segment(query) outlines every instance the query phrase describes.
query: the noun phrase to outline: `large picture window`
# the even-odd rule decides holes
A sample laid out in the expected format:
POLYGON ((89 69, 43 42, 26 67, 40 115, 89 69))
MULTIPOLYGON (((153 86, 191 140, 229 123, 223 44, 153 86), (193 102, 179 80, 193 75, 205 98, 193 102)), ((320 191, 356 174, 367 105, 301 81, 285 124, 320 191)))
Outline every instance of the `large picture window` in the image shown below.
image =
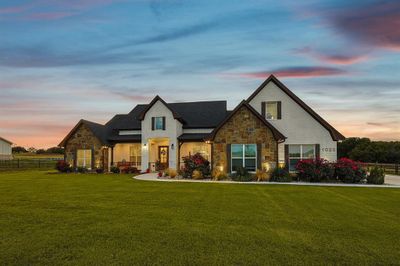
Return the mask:
POLYGON ((309 159, 314 159, 316 156, 315 149, 315 145, 289 145, 289 156, 288 154, 289 160, 289 171, 296 171, 296 165, 300 160, 309 159))
POLYGON ((130 146, 130 161, 134 167, 139 168, 141 167, 141 146, 139 145, 134 145, 130 146))
POLYGON ((232 144, 231 147, 231 171, 234 172, 240 167, 244 167, 245 168, 249 171, 256 171, 257 159, 257 145, 255 144, 232 144))
POLYGON ((78 149, 77 152, 77 157, 76 164, 77 162, 77 167, 84 167, 90 169, 92 166, 92 150, 90 149, 78 149))

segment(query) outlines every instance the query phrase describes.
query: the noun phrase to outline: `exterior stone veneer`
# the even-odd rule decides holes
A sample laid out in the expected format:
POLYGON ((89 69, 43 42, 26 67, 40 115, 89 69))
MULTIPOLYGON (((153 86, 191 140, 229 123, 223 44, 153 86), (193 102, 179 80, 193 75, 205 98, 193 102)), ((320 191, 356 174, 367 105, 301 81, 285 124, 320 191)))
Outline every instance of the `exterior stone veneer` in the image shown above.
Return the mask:
MULTIPOLYGON (((259 153, 257 159, 263 163, 268 162, 275 167, 277 160, 277 142, 274 138, 271 130, 257 117, 245 106, 242 106, 219 130, 214 137, 212 153, 212 162, 213 168, 222 166, 225 172, 230 172, 228 160, 229 158, 227 152, 227 144, 258 144, 259 150, 261 150, 261 156, 259 153)), ((257 162, 258 167, 261 162, 257 162)))
POLYGON ((82 124, 68 140, 65 145, 65 160, 72 166, 76 167, 76 151, 79 149, 92 149, 92 168, 97 168, 95 167, 103 168, 107 167, 107 160, 107 156, 108 152, 103 151, 102 147, 103 145, 100 141, 85 124, 82 124))

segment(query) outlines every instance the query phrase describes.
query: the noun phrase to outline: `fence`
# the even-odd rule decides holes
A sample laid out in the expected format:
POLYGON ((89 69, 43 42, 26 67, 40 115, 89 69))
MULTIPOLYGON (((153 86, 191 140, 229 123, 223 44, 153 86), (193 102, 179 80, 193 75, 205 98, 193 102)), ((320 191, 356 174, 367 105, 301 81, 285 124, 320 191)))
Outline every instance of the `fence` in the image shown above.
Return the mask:
POLYGON ((392 164, 374 163, 365 163, 365 166, 368 168, 376 166, 383 168, 386 174, 391 174, 400 175, 400 164, 392 164))
POLYGON ((4 160, 0 160, 0 170, 15 169, 54 169, 56 165, 56 162, 61 159, 55 158, 41 158, 39 159, 20 159, 4 160))

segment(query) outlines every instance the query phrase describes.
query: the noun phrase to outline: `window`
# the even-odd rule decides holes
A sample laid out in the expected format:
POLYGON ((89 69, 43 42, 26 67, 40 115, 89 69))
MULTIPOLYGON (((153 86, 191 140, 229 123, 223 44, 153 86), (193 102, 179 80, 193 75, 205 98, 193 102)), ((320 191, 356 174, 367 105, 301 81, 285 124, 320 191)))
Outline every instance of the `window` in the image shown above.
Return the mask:
POLYGON ((254 171, 256 170, 257 160, 257 145, 255 144, 232 144, 231 147, 231 170, 232 172, 236 171, 239 167, 243 167, 247 169, 249 171, 254 171))
POLYGON ((206 144, 195 144, 192 149, 193 153, 194 154, 198 153, 202 155, 206 160, 209 160, 209 154, 208 149, 206 144))
POLYGON ((268 120, 274 120, 281 119, 281 102, 279 101, 270 101, 268 102, 263 102, 262 105, 262 115, 268 120))
POLYGON ((92 150, 90 149, 78 149, 77 152, 77 159, 76 161, 77 165, 75 166, 80 167, 91 168, 92 164, 92 150))
POLYGON ((165 117, 152 117, 152 130, 165 130, 165 117))
POLYGON ((141 167, 141 146, 139 145, 134 145, 130 146, 130 161, 134 167, 139 168, 141 167))
POLYGON ((289 160, 289 171, 295 171, 297 162, 304 159, 314 159, 315 157, 315 145, 289 145, 289 152, 288 156, 289 160))

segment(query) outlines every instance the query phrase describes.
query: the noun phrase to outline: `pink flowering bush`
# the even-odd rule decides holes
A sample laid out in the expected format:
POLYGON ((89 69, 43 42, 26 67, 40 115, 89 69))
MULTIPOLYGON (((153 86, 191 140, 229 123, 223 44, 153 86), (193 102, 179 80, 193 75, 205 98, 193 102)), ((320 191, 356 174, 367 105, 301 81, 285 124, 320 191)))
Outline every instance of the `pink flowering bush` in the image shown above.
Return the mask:
POLYGON ((301 160, 297 163, 296 167, 297 173, 297 177, 299 181, 311 182, 315 182, 328 181, 335 180, 334 175, 334 167, 327 160, 323 159, 308 159, 306 160, 301 160))
POLYGON ((362 168, 362 164, 360 162, 356 162, 350 159, 346 158, 340 158, 334 165, 335 170, 335 174, 339 180, 345 183, 359 183, 365 180, 367 176, 366 170, 362 168))
POLYGON ((193 171, 197 170, 201 172, 203 177, 211 176, 210 175, 210 162, 203 157, 200 153, 196 153, 196 154, 183 157, 184 165, 183 170, 182 168, 183 173, 183 177, 187 178, 191 178, 193 173, 193 171))

